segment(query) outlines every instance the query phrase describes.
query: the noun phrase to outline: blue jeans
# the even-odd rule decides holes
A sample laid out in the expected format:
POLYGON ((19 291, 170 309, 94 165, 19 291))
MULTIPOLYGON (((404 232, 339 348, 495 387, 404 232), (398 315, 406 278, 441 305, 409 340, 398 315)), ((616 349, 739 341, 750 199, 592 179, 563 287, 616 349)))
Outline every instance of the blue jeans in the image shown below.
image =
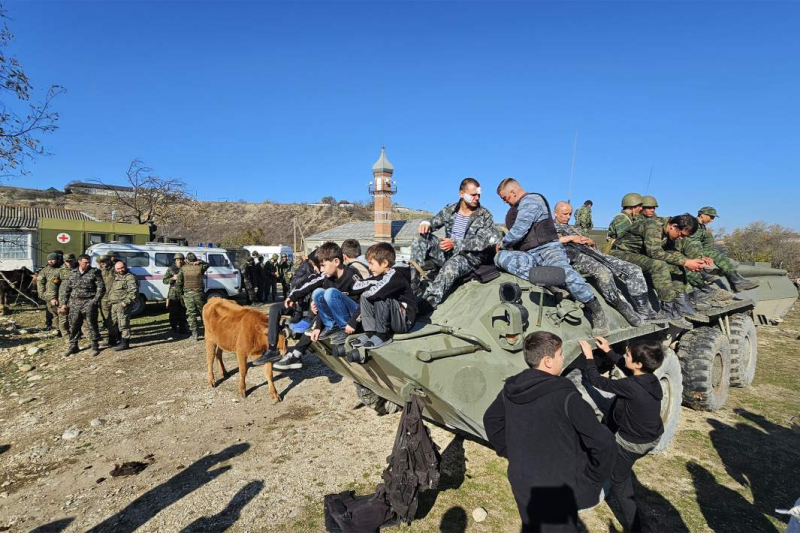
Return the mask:
POLYGON ((552 266, 559 267, 565 270, 566 278, 566 285, 568 290, 576 300, 585 303, 595 298, 588 283, 573 269, 569 262, 562 244, 558 241, 545 244, 526 252, 502 250, 497 253, 494 260, 496 266, 505 271, 527 280, 531 269, 537 266, 552 266))
POLYGON ((318 309, 318 313, 326 329, 330 329, 336 326, 342 329, 346 326, 348 321, 358 309, 358 304, 350 298, 337 289, 333 288, 324 289, 318 288, 312 292, 312 298, 318 309))

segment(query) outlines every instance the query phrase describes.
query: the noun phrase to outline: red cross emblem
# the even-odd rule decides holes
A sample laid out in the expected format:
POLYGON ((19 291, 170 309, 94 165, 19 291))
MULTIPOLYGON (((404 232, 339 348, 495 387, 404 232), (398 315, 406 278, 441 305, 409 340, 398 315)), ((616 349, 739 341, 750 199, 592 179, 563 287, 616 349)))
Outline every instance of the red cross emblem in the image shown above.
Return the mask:
POLYGON ((59 233, 56 238, 60 243, 65 244, 69 242, 70 240, 70 235, 66 233, 59 233))

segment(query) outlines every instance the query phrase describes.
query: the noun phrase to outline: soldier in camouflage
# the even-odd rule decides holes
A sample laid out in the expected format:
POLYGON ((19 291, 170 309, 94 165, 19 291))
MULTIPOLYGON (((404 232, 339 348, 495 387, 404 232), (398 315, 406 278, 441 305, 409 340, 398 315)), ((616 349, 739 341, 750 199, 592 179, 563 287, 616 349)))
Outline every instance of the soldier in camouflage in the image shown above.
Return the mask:
MULTIPOLYGON (((623 232, 633 224, 642 209, 643 197, 637 193, 629 193, 623 196, 621 203, 622 211, 614 217, 609 225, 607 236, 607 241, 611 242, 621 236, 623 232)), ((609 245, 608 250, 611 250, 609 245)))
POLYGON ((581 276, 594 278, 597 289, 608 303, 623 315, 632 326, 638 327, 646 320, 656 319, 657 315, 650 305, 647 294, 648 288, 641 268, 633 264, 595 250, 595 244, 593 240, 582 233, 577 227, 568 224, 573 210, 569 203, 562 201, 557 203, 554 209, 554 223, 560 242, 564 245, 571 264, 581 276), (615 277, 624 281, 634 305, 627 301, 616 285, 615 277))
POLYGON ((258 252, 254 251, 252 254, 256 262, 255 266, 256 268, 255 272, 256 282, 256 297, 258 302, 262 303, 266 303, 266 292, 267 282, 265 270, 264 259, 258 252))
POLYGON ((175 336, 189 332, 183 298, 183 288, 179 281, 179 273, 184 263, 185 259, 183 253, 176 253, 173 257, 173 264, 169 266, 163 277, 162 282, 169 286, 166 304, 168 309, 170 326, 175 336))
POLYGON ((82 254, 79 258, 79 265, 61 285, 59 299, 62 305, 60 312, 69 312, 69 322, 70 326, 69 347, 64 355, 68 356, 78 352, 78 340, 84 320, 88 321, 92 351, 91 355, 95 356, 100 353, 99 342, 99 334, 97 320, 98 308, 101 300, 105 293, 105 288, 102 276, 97 269, 90 267, 90 259, 88 255, 82 254))
POLYGON ((539 266, 553 266, 564 270, 566 287, 570 294, 591 312, 592 336, 604 336, 610 332, 607 318, 600 303, 597 299, 588 283, 572 268, 556 231, 551 211, 547 200, 540 194, 526 192, 514 178, 506 178, 497 186, 497 194, 509 207, 505 221, 508 232, 497 246, 494 262, 497 267, 518 277, 528 280, 533 269, 539 266))
MULTIPOLYGON (((500 240, 491 213, 480 205, 481 190, 478 181, 472 178, 465 178, 461 183, 459 189, 460 200, 445 207, 429 221, 423 219, 418 228, 418 235, 412 243, 410 259, 418 265, 430 260, 439 268, 437 275, 421 296, 426 303, 420 309, 421 314, 428 314, 441 303, 456 281, 479 267, 484 261, 488 260, 487 249, 491 252, 491 248, 500 240), (440 228, 444 228, 445 236, 442 240, 433 233, 440 228)), ((419 279, 415 277, 415 286, 419 279)))
POLYGON ((189 327, 192 332, 192 339, 196 341, 199 340, 199 328, 198 319, 202 320, 202 309, 206 301, 204 289, 204 283, 205 273, 209 266, 207 263, 198 260, 195 254, 190 252, 186 257, 187 263, 180 270, 177 281, 183 287, 184 293, 183 297, 186 310, 189 327))
POLYGON ((132 307, 138 296, 138 284, 135 276, 127 270, 126 266, 122 261, 118 261, 114 266, 114 276, 111 290, 109 293, 109 299, 111 306, 111 316, 114 323, 115 330, 120 332, 121 336, 120 344, 114 349, 116 351, 128 350, 131 336, 130 325, 130 316, 132 307))
POLYGON ((264 270, 266 289, 266 299, 274 303, 277 299, 278 265, 278 254, 273 254, 269 260, 264 263, 263 272, 264 270))
POLYGON ((67 305, 67 302, 61 300, 61 289, 66 281, 70 276, 72 272, 76 269, 76 259, 74 254, 70 253, 62 256, 63 261, 59 270, 59 274, 61 282, 59 289, 59 299, 58 326, 65 339, 69 339, 71 329, 70 326, 70 321, 68 312, 62 310, 64 305, 67 305))
POLYGON ((582 232, 590 232, 593 228, 592 214, 591 210, 594 203, 590 200, 586 200, 581 208, 578 208, 575 213, 576 225, 582 232))
POLYGON ((282 290, 282 297, 284 298, 288 295, 289 283, 291 281, 293 264, 288 260, 288 256, 286 253, 282 253, 277 267, 278 271, 278 278, 280 282, 282 290))
POLYGON ((102 318, 104 327, 106 330, 107 337, 106 342, 108 346, 117 345, 119 333, 112 318, 111 304, 109 300, 109 296, 114 278, 114 264, 108 255, 101 255, 97 260, 99 270, 102 276, 105 287, 105 292, 100 304, 99 313, 102 318))
POLYGON ((251 255, 247 260, 242 273, 243 282, 248 300, 247 304, 257 304, 258 302, 256 292, 257 283, 258 277, 256 271, 257 267, 255 264, 255 259, 251 255))
POLYGON ((58 254, 54 253, 50 253, 47 257, 48 264, 37 273, 37 291, 39 298, 46 302, 45 331, 52 329, 54 316, 56 319, 57 337, 69 335, 67 330, 62 331, 59 327, 58 312, 59 305, 58 300, 59 287, 61 282, 61 274, 58 254))
POLYGON ((652 218, 657 216, 656 210, 659 206, 657 200, 654 196, 650 195, 646 195, 642 197, 642 206, 641 215, 648 218, 652 218))
POLYGON ((675 243, 692 235, 697 230, 697 221, 688 214, 668 218, 665 224, 657 217, 643 217, 625 231, 623 235, 615 241, 611 254, 623 260, 637 265, 650 275, 664 314, 676 325, 685 329, 691 329, 691 324, 684 317, 698 317, 697 311, 689 304, 686 271, 699 271, 707 264, 701 259, 689 259, 677 250, 675 243))

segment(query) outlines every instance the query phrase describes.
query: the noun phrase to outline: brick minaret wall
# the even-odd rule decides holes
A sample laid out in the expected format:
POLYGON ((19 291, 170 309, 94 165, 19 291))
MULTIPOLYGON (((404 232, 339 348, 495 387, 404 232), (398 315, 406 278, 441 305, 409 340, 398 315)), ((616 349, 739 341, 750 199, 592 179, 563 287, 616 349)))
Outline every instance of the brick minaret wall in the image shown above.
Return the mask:
POLYGON ((375 227, 374 242, 392 242, 391 224, 392 204, 391 196, 392 182, 392 174, 384 172, 374 173, 374 207, 375 227))

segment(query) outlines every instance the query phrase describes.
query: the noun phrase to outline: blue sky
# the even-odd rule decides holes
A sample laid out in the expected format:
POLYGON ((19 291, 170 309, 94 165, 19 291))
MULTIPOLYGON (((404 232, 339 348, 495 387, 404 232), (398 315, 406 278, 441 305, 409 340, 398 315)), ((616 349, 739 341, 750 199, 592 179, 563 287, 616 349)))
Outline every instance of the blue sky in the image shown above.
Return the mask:
POLYGON ((330 194, 338 199, 365 200, 371 167, 384 143, 395 170, 398 203, 434 210, 455 199, 460 179, 475 175, 484 185, 484 204, 501 220, 506 210, 493 191, 501 178, 514 175, 530 190, 542 192, 553 202, 568 197, 573 135, 578 135, 571 203, 593 198, 596 225, 607 225, 625 192, 644 192, 652 165, 654 169, 649 191, 658 197, 662 214, 676 214, 713 204, 722 216, 714 225, 730 229, 759 219, 800 229, 800 31, 800 3, 440 2, 25 2, 6 2, 16 38, 13 49, 37 89, 56 82, 69 90, 57 100, 61 129, 45 139, 53 155, 30 166, 31 175, 10 182, 18 186, 62 188, 68 181, 97 179, 120 184, 130 160, 140 158, 162 175, 184 179, 201 199, 313 201, 330 194))

